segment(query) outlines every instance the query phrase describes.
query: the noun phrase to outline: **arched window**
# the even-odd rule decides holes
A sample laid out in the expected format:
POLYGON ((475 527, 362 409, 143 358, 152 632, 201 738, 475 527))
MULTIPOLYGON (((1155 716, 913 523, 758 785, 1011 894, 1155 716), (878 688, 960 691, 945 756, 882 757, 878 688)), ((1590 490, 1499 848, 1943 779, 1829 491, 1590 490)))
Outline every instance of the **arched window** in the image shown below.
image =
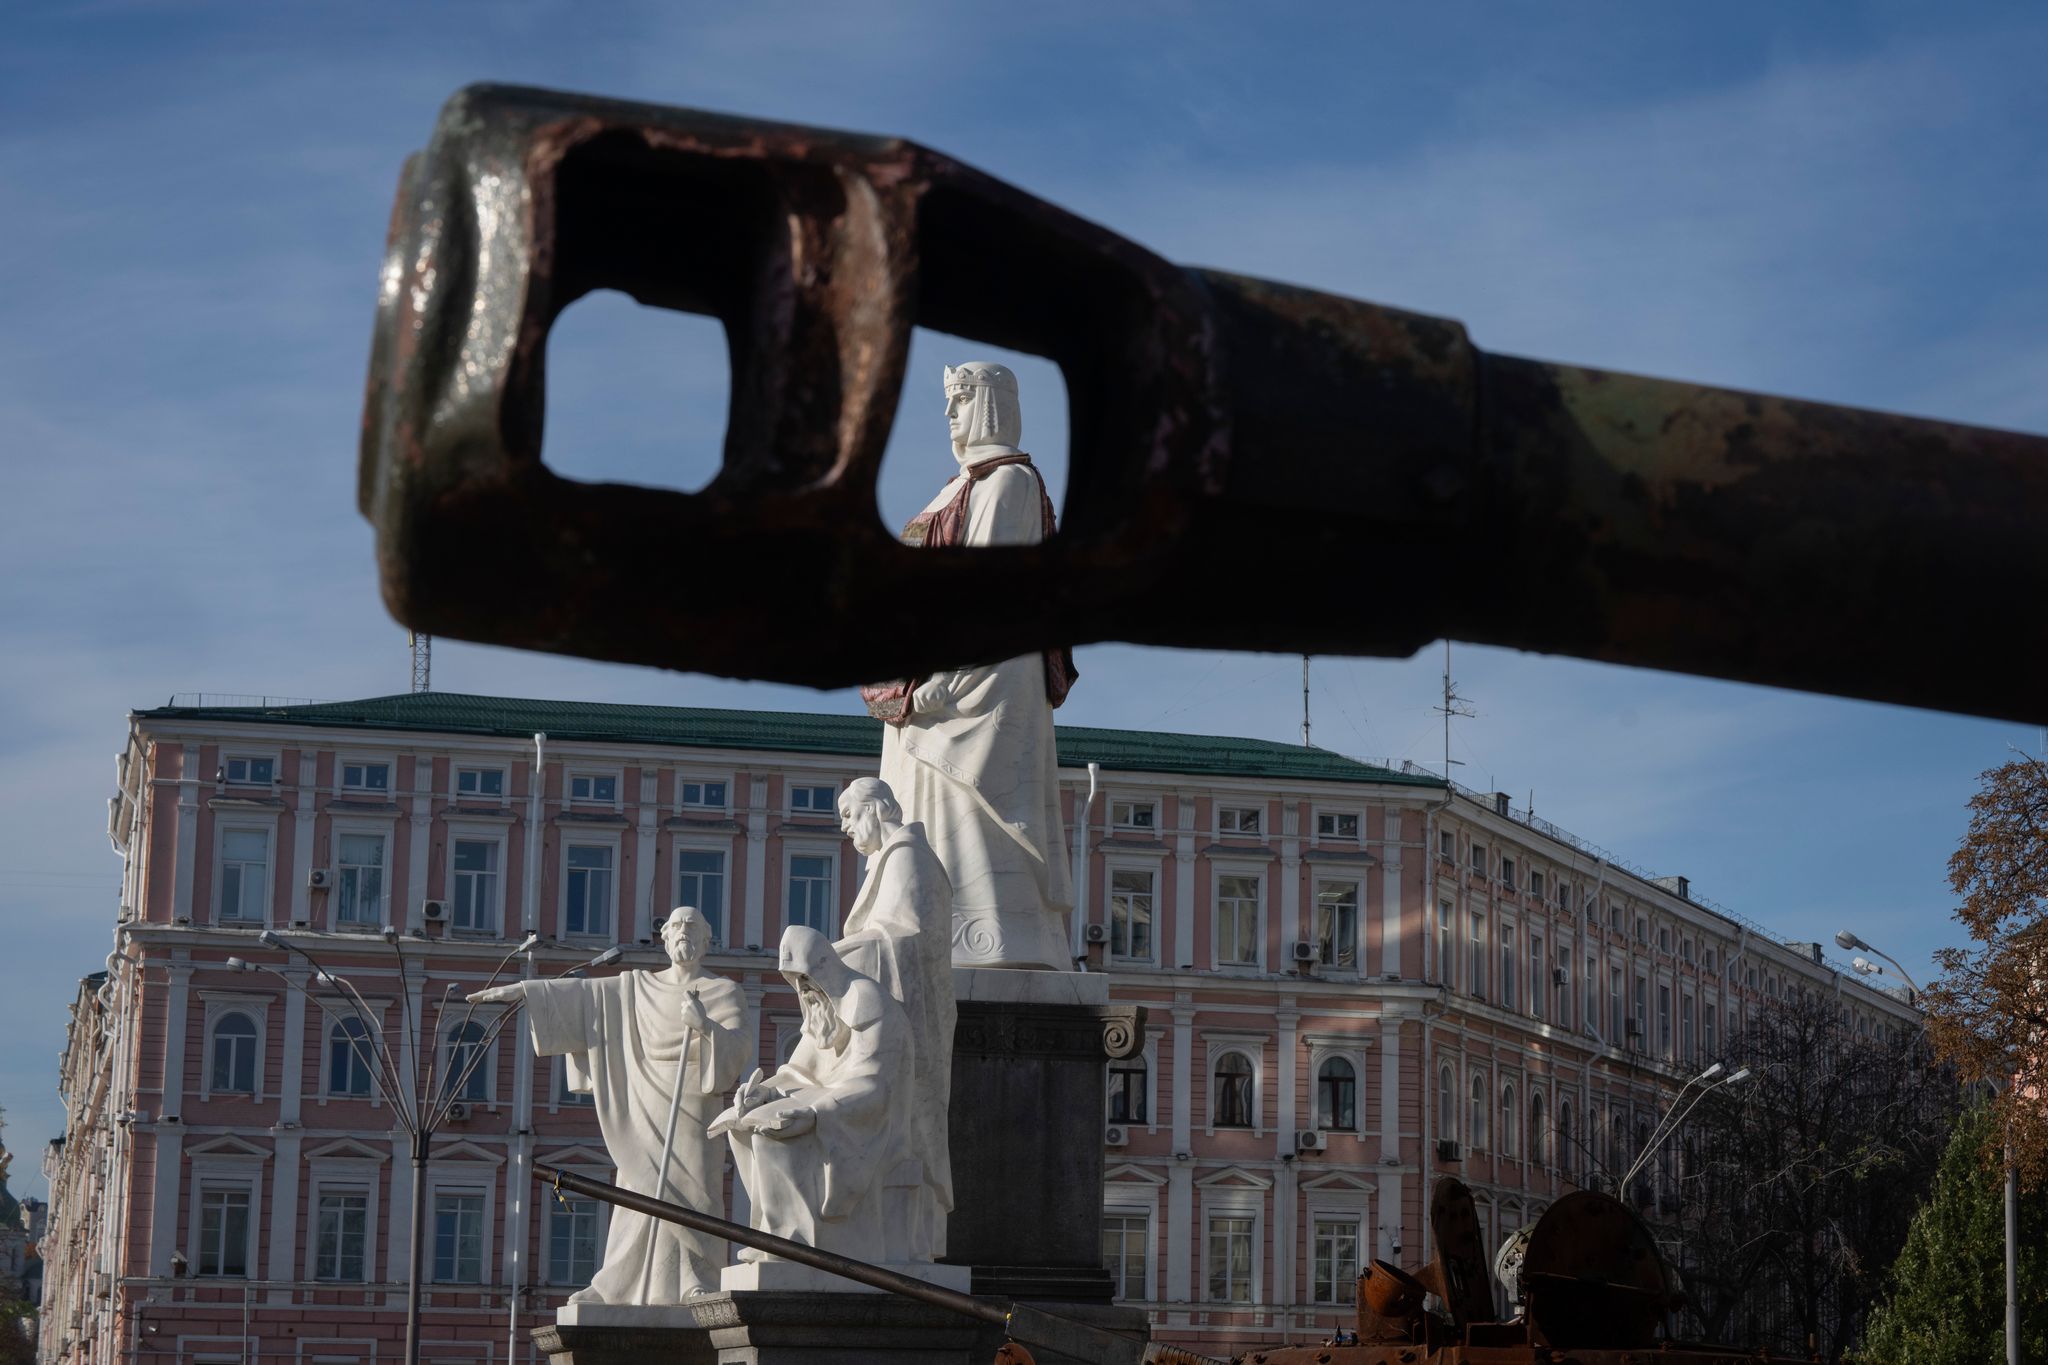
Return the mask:
MULTIPOLYGON (((1626 1163, 1621 1164, 1620 1169, 1623 1174, 1638 1161, 1649 1148, 1651 1133, 1650 1121, 1645 1117, 1638 1117, 1636 1127, 1636 1143, 1626 1163)), ((1650 1183, 1646 1178, 1632 1187, 1639 1202, 1647 1202, 1650 1196, 1650 1183)))
POLYGON ((1577 1169, 1577 1155, 1574 1131, 1572 1107, 1568 1099, 1561 1099, 1558 1106, 1557 1145, 1560 1168, 1567 1179, 1574 1177, 1577 1169))
POLYGON ((239 1011, 229 1011, 219 1016, 215 1023, 211 1052, 210 1091, 214 1093, 240 1093, 253 1095, 256 1090, 256 1060, 257 1026, 249 1015, 239 1011))
POLYGON ((1617 1179, 1630 1162, 1628 1151, 1626 1117, 1619 1109, 1610 1109, 1609 1146, 1606 1158, 1608 1169, 1617 1179))
POLYGON ((1253 1101, 1253 1068, 1249 1059, 1240 1052, 1223 1052, 1215 1061, 1212 1082, 1212 1114, 1214 1127, 1252 1127, 1253 1101))
POLYGON ((473 1070, 469 1066, 482 1044, 486 1031, 484 1025, 473 1020, 455 1026, 447 1032, 447 1063, 441 1087, 443 1093, 464 1101, 483 1102, 488 1099, 489 1059, 478 1060, 473 1070))
POLYGON ((328 1031, 329 1047, 328 1094, 335 1096, 369 1096, 372 1091, 373 1064, 375 1044, 367 1027, 359 1017, 346 1016, 333 1021, 328 1031))
POLYGON ((1438 1132, 1441 1139, 1447 1141, 1456 1141, 1458 1129, 1456 1103, 1456 1085, 1453 1069, 1447 1064, 1441 1068, 1439 1078, 1439 1097, 1438 1132))
POLYGON ((1514 1087, 1510 1081, 1502 1085, 1500 1097, 1500 1122, 1498 1132, 1499 1152, 1506 1157, 1515 1157, 1519 1128, 1514 1087))
POLYGON ((1340 1057, 1324 1059, 1318 1071, 1316 1112, 1319 1126, 1326 1129, 1357 1131, 1356 1097, 1356 1073, 1351 1061, 1340 1057))
POLYGON ((1487 1130, 1490 1105, 1485 1072, 1475 1072, 1471 1080, 1468 1119, 1470 1127, 1468 1146, 1475 1152, 1485 1150, 1487 1143, 1487 1130))
POLYGON ((1530 1161, 1547 1168, 1550 1164, 1549 1134, 1545 1121, 1545 1105, 1541 1092, 1532 1092, 1529 1102, 1528 1133, 1528 1153, 1530 1161))

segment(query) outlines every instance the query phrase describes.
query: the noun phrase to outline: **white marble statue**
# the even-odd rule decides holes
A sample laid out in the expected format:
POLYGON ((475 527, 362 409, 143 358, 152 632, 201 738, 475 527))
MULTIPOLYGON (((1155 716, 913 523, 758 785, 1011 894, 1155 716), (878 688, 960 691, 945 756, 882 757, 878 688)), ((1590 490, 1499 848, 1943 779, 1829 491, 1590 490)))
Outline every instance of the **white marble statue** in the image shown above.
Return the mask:
MULTIPOLYGON (((922 823, 953 885, 953 962, 965 966, 1072 969, 1065 919, 1073 903, 1060 808, 1052 712, 1075 679, 1070 653, 1061 650, 862 689, 871 712, 886 721, 881 772, 910 821, 922 823)), ((945 369, 946 409, 958 471, 904 531, 905 543, 923 546, 999 546, 1037 543, 1053 530, 1053 513, 1042 479, 1020 448, 1021 417, 1016 376, 1000 363, 970 362, 945 369)))
POLYGON ((851 783, 837 801, 842 827, 867 862, 867 871, 835 950, 848 966, 879 983, 904 1009, 915 1038, 909 1090, 899 1098, 908 1106, 909 1154, 884 1180, 885 1259, 892 1263, 930 1262, 945 1253, 946 1218, 953 1206, 948 1129, 952 1048, 956 1012, 951 963, 951 885, 920 824, 907 823, 886 782, 864 777, 851 783))
MULTIPOLYGON (((778 965, 799 996, 803 1035, 788 1063, 767 1077, 758 1068, 735 1094, 733 1104, 710 1124, 711 1133, 728 1133, 740 1180, 749 1195, 754 1228, 810 1245, 873 1261, 885 1253, 883 1180, 908 1155, 915 1044, 909 1018, 877 982, 847 966, 824 936, 799 924, 784 931, 778 965)), ((745 1263, 780 1260, 755 1248, 738 1252, 745 1263)))
MULTIPOLYGON (((619 1187, 724 1217, 723 1151, 706 1127, 752 1054, 751 1040, 744 1035, 742 993, 737 984, 702 969, 710 929, 696 909, 683 905, 672 910, 660 932, 672 964, 661 971, 630 971, 605 979, 525 981, 477 992, 470 999, 525 1003, 537 1054, 565 1056, 570 1090, 591 1094, 619 1187), (661 1160, 665 1135, 675 1133, 665 1170, 661 1160)), ((589 1286, 571 1296, 571 1303, 668 1304, 717 1289, 726 1249, 719 1239, 621 1208, 613 1208, 602 1263, 589 1286)))

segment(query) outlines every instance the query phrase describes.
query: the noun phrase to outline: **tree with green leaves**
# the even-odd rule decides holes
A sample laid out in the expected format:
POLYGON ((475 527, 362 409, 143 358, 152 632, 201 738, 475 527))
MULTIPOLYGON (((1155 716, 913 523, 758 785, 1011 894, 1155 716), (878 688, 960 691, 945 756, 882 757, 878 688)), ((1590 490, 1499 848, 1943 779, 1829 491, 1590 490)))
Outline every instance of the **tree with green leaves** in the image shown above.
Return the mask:
MULTIPOLYGON (((2004 1226, 2000 1123, 1993 1108, 1979 1105, 1960 1118, 1952 1130, 1932 1192, 1914 1216, 1903 1247, 1888 1276, 1886 1296, 1873 1313, 1855 1359, 1859 1365, 2004 1365, 2004 1226)), ((2048 1249, 2039 1238, 2021 1240, 2019 1253, 2020 1359, 2048 1362, 2048 1249)), ((2048 1189, 2038 1188, 2022 1197, 2021 1226, 2048 1227, 2048 1189)))

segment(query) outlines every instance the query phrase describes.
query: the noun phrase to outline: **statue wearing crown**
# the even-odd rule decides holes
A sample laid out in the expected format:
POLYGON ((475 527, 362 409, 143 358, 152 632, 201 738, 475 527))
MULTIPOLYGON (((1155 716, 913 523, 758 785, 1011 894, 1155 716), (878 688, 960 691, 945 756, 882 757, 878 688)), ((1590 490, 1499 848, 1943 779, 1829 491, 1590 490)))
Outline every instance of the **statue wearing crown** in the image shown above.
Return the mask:
MULTIPOLYGON (((922 824, 952 883, 952 953, 956 966, 1071 969, 1065 922, 1074 898, 1067 866, 1052 712, 1064 700, 1076 676, 1070 651, 1061 649, 861 689, 870 712, 886 722, 880 774, 902 807, 904 821, 922 824)), ((1054 532, 1054 512, 1042 477, 1019 445, 1022 427, 1017 376, 1001 363, 970 362, 944 370, 946 409, 958 471, 905 529, 903 542, 920 548, 1032 545, 1054 532)))

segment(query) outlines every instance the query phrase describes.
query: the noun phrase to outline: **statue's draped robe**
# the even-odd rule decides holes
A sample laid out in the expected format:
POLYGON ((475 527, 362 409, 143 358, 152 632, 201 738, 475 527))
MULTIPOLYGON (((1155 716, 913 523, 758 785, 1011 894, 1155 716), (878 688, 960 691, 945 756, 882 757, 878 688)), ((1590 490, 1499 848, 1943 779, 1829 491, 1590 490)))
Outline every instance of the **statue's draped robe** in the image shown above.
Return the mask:
MULTIPOLYGON (((1073 902, 1061 812, 1052 708, 1047 700, 1045 656, 1038 653, 936 676, 949 695, 949 709, 936 716, 912 714, 907 724, 885 726, 880 771, 909 820, 920 821, 953 883, 953 959, 965 966, 983 962, 1069 968, 1063 921, 1073 902)), ((1040 483, 1029 466, 1014 464, 996 469, 971 487, 962 544, 972 546, 1036 544, 1044 535, 1040 483)), ((948 482, 925 510, 934 515, 960 494, 964 474, 948 482)))
MULTIPOLYGON (((704 1131, 752 1055, 750 1041, 744 1036, 742 992, 723 977, 700 975, 688 981, 715 1026, 707 1037, 691 1036, 674 1144, 665 1182, 657 1171, 674 1091, 677 1061, 684 1038, 685 984, 668 972, 631 971, 606 979, 529 982, 524 998, 537 1054, 565 1056, 570 1090, 591 1094, 619 1187, 724 1216, 722 1150, 704 1131)), ((677 1303, 694 1289, 716 1290, 726 1251, 718 1239, 615 1206, 602 1261, 587 1295, 613 1304, 638 1302, 651 1236, 654 1260, 646 1302, 677 1303)))
POLYGON ((913 1036, 904 1010, 873 981, 858 976, 835 1005, 849 1030, 842 1049, 821 1048, 806 1032, 789 1061, 763 1084, 772 1099, 750 1112, 764 1115, 778 1108, 811 1108, 817 1113, 813 1129, 790 1138, 733 1129, 729 1139, 740 1179, 750 1196, 754 1228, 872 1262, 885 1255, 880 1191, 883 1178, 906 1153, 908 1090, 915 1063, 913 1036))
MULTIPOLYGON (((834 947, 849 967, 873 979, 902 1005, 916 1040, 906 1103, 910 1154, 919 1168, 919 1183, 910 1193, 912 1207, 901 1212, 907 1245, 890 1247, 889 1260, 930 1261, 944 1255, 946 1218, 953 1206, 948 1129, 952 1043, 957 1010, 951 976, 950 881, 917 824, 900 827, 868 861, 867 874, 846 921, 846 934, 834 947)), ((903 1192, 885 1182, 885 1198, 900 1198, 903 1192)))

